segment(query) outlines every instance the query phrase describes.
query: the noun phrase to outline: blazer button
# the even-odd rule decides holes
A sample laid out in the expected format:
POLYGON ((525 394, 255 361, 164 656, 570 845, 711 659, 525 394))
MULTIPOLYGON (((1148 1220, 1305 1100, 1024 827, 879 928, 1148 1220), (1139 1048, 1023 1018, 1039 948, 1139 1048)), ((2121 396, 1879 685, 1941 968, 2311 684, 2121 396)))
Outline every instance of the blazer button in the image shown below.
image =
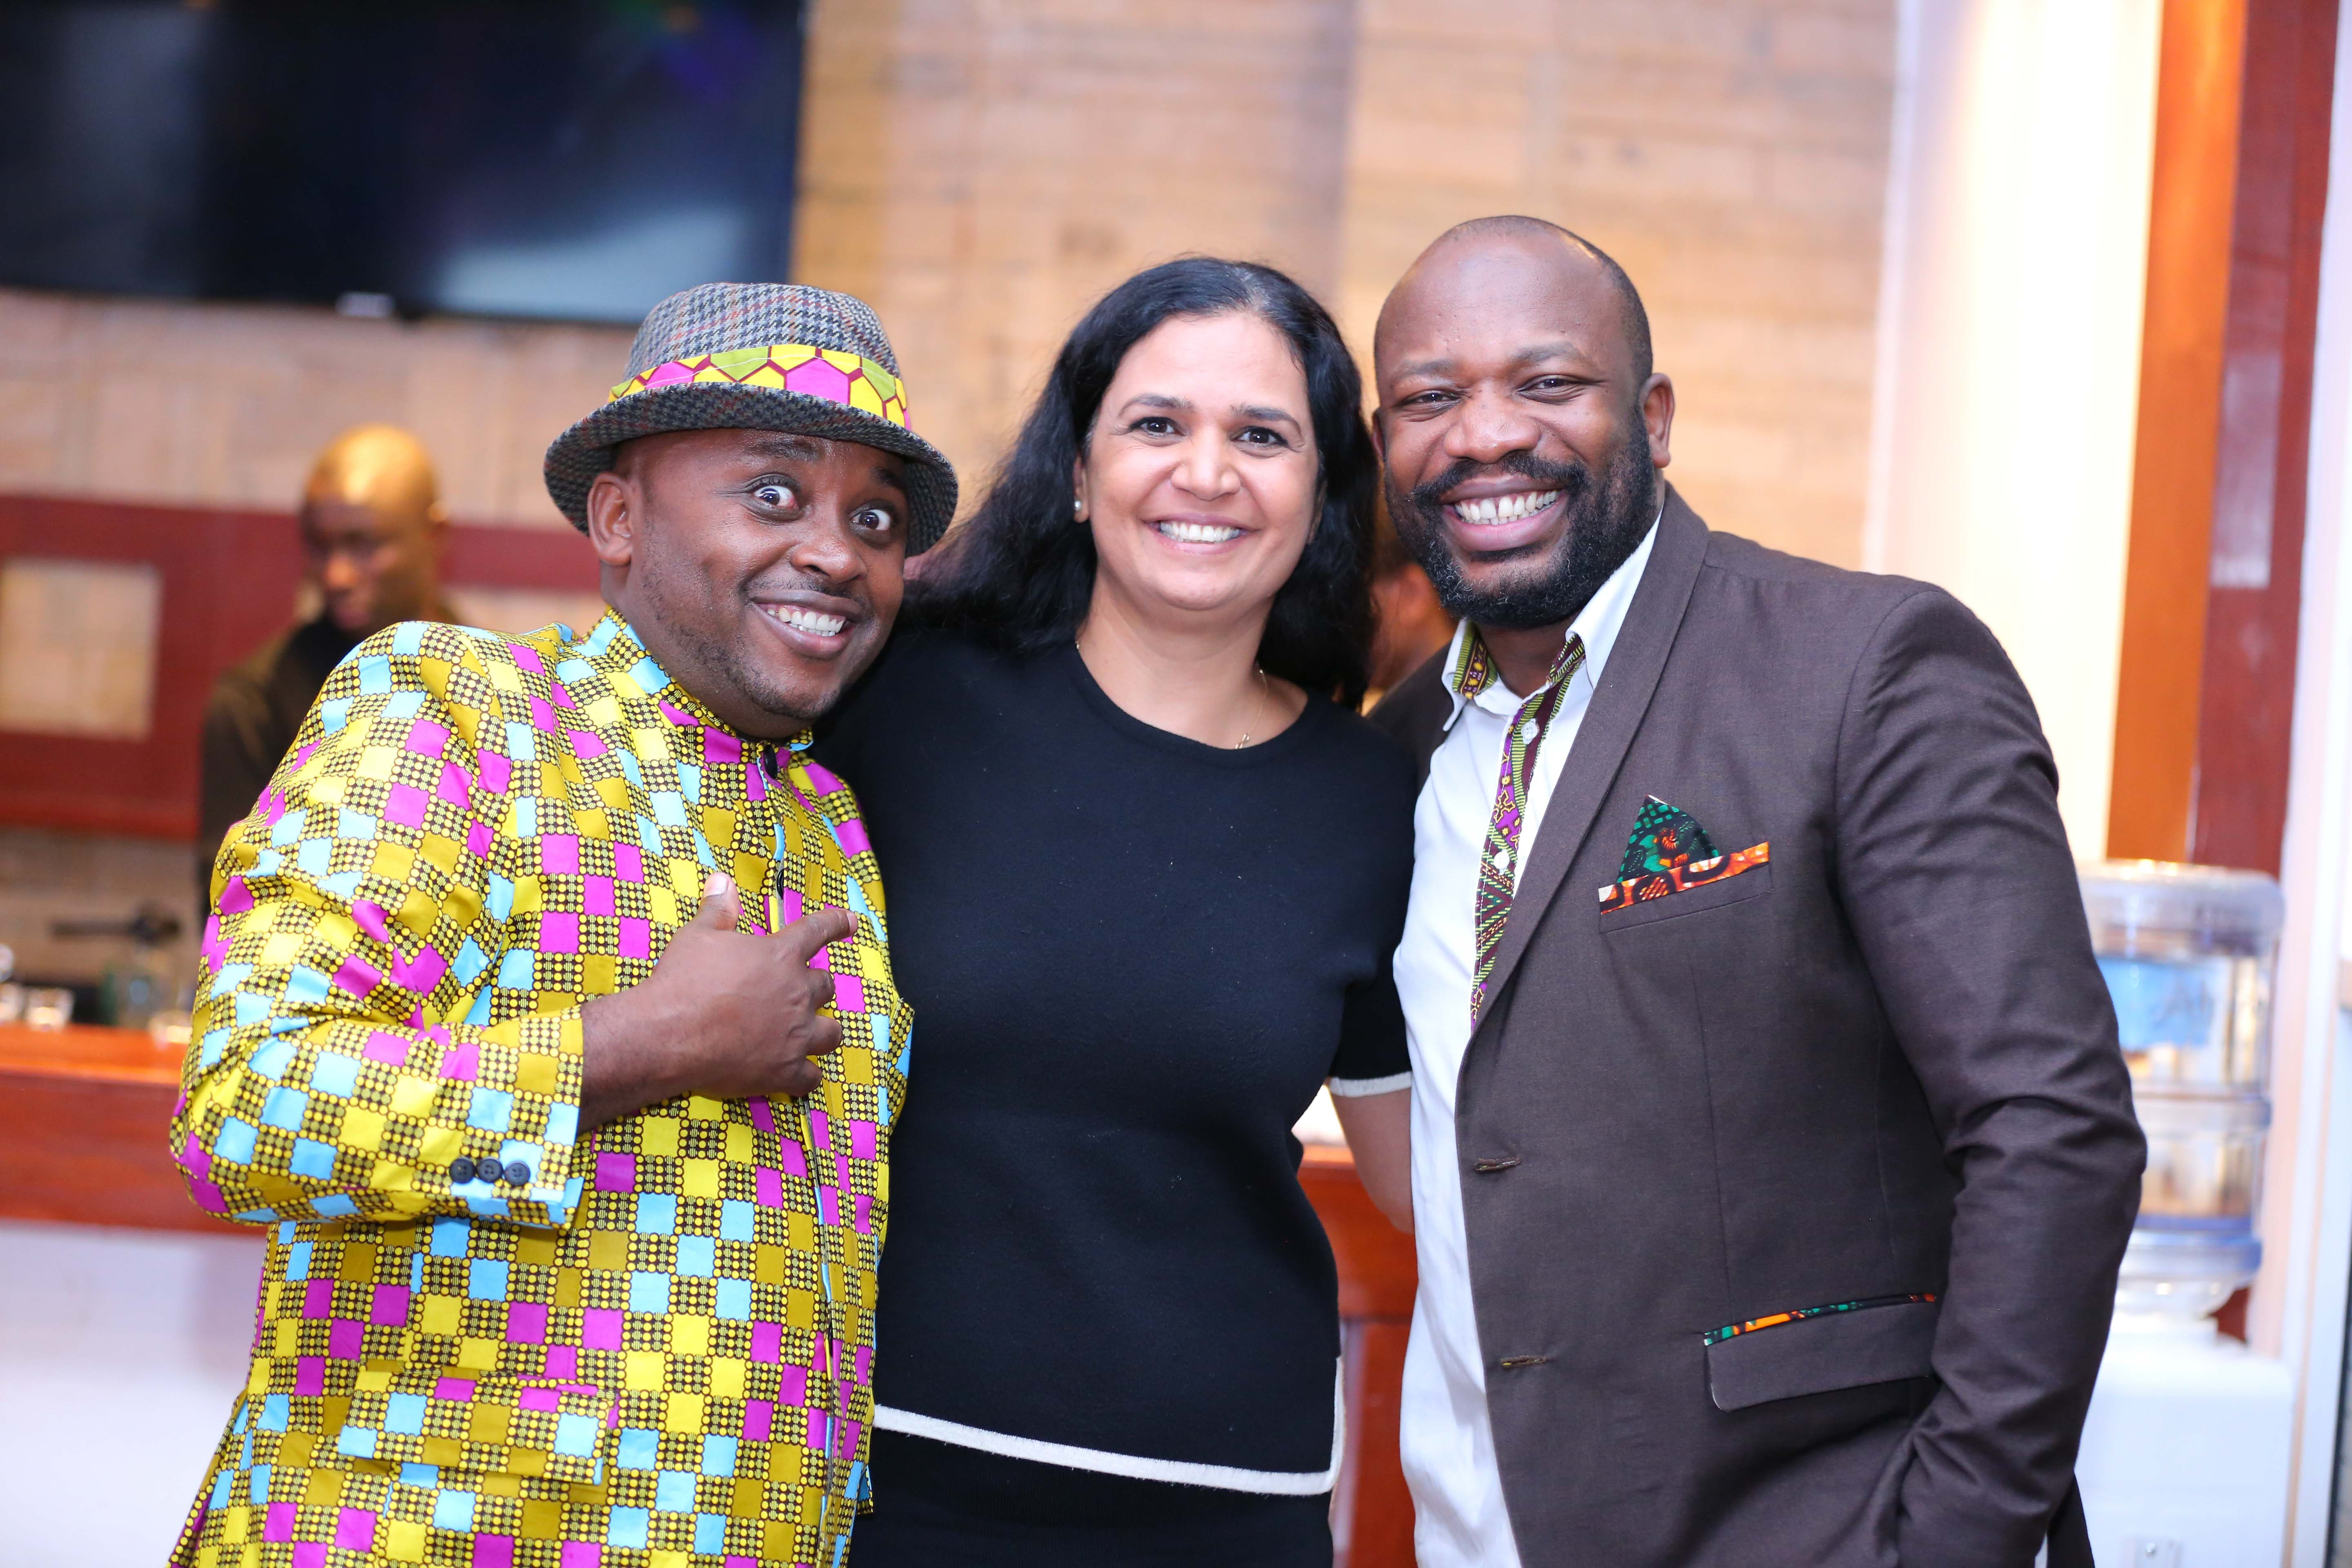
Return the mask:
POLYGON ((1475 1160, 1473 1164, 1474 1171, 1482 1173, 1492 1173, 1514 1167, 1521 1162, 1517 1155, 1507 1155, 1475 1160))
POLYGON ((495 1157, 476 1161, 476 1178, 483 1183, 496 1184, 507 1179, 504 1166, 495 1157))
POLYGON ((473 1159, 461 1155, 453 1160, 448 1169, 448 1178, 453 1184, 465 1184, 477 1179, 477 1163, 473 1159))
POLYGON ((503 1179, 509 1185, 524 1186, 530 1183, 532 1173, 527 1163, 519 1160, 505 1163, 503 1179))

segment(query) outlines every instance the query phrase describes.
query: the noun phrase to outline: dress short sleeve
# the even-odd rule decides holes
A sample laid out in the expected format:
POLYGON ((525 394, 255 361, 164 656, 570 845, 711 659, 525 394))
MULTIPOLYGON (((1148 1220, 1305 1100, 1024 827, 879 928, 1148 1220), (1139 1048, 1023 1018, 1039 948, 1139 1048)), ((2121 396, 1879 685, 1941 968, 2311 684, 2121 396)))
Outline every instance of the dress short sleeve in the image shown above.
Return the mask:
POLYGON ((1349 987, 1345 996, 1340 1040, 1332 1063, 1329 1088, 1335 1096, 1356 1098, 1406 1089, 1411 1086, 1410 1058, 1401 1003, 1389 965, 1385 958, 1376 976, 1349 987))

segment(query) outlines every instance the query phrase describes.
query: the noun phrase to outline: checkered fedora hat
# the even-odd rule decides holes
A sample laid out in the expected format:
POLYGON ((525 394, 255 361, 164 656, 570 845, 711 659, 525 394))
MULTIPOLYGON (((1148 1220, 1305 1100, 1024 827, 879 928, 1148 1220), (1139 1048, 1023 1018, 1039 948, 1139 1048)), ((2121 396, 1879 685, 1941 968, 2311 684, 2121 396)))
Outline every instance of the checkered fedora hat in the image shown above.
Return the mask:
POLYGON ((625 380, 614 387, 604 405, 564 432, 548 447, 543 470, 550 495, 576 527, 586 528, 586 497, 596 476, 611 468, 617 445, 638 437, 671 431, 732 428, 772 430, 855 442, 905 457, 911 510, 908 552, 917 554, 939 540, 953 516, 959 484, 944 455, 908 427, 907 394, 891 345, 872 309, 851 295, 801 285, 711 283, 674 295, 656 305, 635 338, 625 380))

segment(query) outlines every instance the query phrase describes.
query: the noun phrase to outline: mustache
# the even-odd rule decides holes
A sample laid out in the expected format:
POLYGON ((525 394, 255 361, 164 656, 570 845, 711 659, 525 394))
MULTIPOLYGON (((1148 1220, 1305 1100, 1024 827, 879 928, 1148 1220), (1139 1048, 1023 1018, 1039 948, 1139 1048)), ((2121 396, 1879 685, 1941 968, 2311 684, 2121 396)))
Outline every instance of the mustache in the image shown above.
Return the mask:
POLYGON ((1409 499, 1425 516, 1435 517, 1442 510, 1445 494, 1461 485, 1501 470, 1529 480, 1545 489, 1564 489, 1571 505, 1584 496, 1595 483, 1591 470, 1581 462, 1558 463, 1539 458, 1530 452, 1514 451, 1491 463, 1465 458, 1458 460, 1438 475, 1410 490, 1409 499))
POLYGON ((870 612, 872 604, 867 585, 862 577, 844 584, 800 573, 795 573, 776 580, 758 580, 744 584, 741 590, 746 602, 755 602, 763 595, 803 594, 848 602, 870 612))

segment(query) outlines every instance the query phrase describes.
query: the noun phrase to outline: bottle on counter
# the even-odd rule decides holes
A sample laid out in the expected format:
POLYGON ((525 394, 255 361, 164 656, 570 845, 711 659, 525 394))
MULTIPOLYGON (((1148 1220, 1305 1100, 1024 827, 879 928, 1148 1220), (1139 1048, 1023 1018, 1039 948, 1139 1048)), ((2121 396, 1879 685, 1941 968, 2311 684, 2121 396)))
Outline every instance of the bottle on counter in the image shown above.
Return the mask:
POLYGON ((2263 1149, 2270 1122, 2269 1052, 2275 964, 2284 902, 2276 880, 2261 873, 2152 861, 2106 862, 2082 867, 2081 879, 2095 953, 2113 997, 2139 1121, 2149 1148, 2140 1211, 2123 1264, 2117 1296, 2118 1320, 2210 1334, 2206 1320, 2256 1275, 2263 1256, 2258 1228, 2263 1149))

